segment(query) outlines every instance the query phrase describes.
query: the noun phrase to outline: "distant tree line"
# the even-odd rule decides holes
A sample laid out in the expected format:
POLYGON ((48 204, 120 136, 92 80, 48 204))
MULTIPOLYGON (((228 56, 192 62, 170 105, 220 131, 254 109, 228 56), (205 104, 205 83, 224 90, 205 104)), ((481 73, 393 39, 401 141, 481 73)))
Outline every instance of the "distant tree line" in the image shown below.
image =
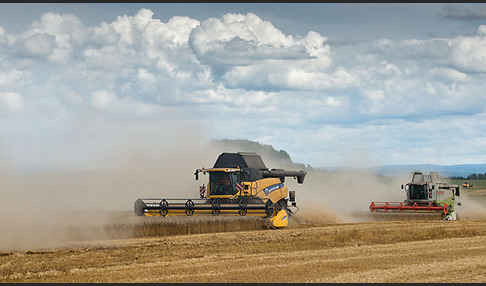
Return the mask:
POLYGON ((483 174, 479 173, 473 173, 475 174, 471 174, 465 177, 463 176, 456 176, 450 177, 451 179, 468 180, 486 179, 486 173, 483 174))

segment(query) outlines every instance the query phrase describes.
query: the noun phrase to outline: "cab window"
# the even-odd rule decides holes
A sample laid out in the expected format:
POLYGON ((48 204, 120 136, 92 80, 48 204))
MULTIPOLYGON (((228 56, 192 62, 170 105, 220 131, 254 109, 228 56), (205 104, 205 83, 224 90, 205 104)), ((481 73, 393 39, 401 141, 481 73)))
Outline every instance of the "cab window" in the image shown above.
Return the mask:
POLYGON ((409 190, 410 196, 410 200, 425 200, 428 198, 427 195, 427 191, 425 187, 426 185, 411 184, 409 188, 411 189, 409 190))
POLYGON ((221 172, 211 172, 210 175, 210 189, 211 195, 233 195, 237 192, 236 191, 234 187, 234 181, 237 179, 231 174, 233 173, 221 172))

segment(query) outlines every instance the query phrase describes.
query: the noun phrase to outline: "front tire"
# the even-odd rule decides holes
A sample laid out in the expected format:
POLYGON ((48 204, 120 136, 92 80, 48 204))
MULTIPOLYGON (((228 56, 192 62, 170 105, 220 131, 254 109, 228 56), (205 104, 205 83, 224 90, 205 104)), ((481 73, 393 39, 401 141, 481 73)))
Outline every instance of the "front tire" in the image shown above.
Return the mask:
POLYGON ((146 204, 141 199, 137 199, 134 204, 134 211, 137 216, 144 216, 144 211, 146 207, 146 204))

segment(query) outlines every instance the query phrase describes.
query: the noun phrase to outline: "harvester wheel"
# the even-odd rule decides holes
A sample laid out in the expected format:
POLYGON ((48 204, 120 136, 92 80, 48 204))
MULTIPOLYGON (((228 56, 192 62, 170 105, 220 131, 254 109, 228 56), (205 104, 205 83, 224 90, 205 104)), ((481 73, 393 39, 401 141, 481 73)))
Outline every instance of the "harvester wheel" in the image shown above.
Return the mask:
POLYGON ((193 204, 192 200, 188 200, 185 204, 185 212, 187 216, 192 216, 194 213, 194 202, 193 204))
POLYGON ((239 215, 242 216, 246 216, 247 212, 247 209, 245 208, 241 208, 239 211, 239 215))
POLYGON ((142 199, 137 199, 134 204, 134 211, 137 216, 143 216, 144 214, 144 210, 146 206, 142 199))
POLYGON ((248 198, 242 197, 241 196, 238 200, 238 203, 240 207, 244 205, 245 207, 248 203, 248 198))
POLYGON ((167 216, 168 212, 168 203, 164 198, 160 203, 160 212, 161 216, 167 216))
POLYGON ((239 201, 239 209, 240 207, 239 212, 240 216, 246 216, 247 212, 247 208, 248 200, 245 198, 241 198, 239 201))

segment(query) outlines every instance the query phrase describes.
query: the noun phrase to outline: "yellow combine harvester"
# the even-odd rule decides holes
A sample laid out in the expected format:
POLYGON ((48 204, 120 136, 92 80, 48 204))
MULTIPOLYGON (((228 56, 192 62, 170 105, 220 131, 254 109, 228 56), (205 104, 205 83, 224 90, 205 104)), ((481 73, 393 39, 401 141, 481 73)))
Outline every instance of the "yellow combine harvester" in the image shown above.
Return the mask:
POLYGON ((468 189, 473 187, 473 184, 467 183, 469 182, 464 182, 462 185, 463 188, 468 189))
POLYGON ((288 191, 288 187, 284 183, 286 177, 295 177, 299 185, 303 183, 306 171, 290 171, 279 169, 267 169, 260 156, 255 153, 240 153, 224 153, 220 154, 213 167, 208 169, 196 169, 194 174, 197 181, 200 173, 209 175, 209 181, 207 187, 203 184, 200 188, 200 198, 192 199, 170 199, 166 198, 146 199, 137 199, 134 206, 135 214, 139 216, 155 216, 182 215, 190 216, 197 215, 224 215, 259 216, 269 218, 272 226, 278 228, 287 226, 289 215, 294 214, 297 208, 295 200, 295 191, 288 191))

